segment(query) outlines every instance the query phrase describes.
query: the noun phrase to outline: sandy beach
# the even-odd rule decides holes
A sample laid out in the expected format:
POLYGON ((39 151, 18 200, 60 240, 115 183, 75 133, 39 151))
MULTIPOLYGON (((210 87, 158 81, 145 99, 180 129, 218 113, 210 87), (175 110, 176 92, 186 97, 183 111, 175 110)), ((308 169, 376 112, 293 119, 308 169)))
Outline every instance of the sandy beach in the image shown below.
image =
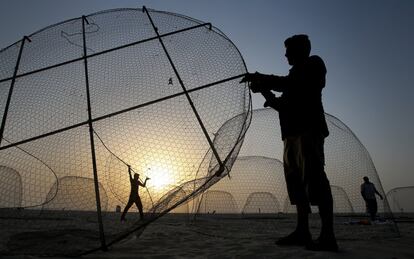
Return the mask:
MULTIPOLYGON (((376 258, 414 258, 414 222, 402 222, 397 224, 401 234, 393 232, 385 232, 390 226, 379 225, 347 225, 337 221, 336 227, 338 242, 340 249, 338 253, 308 251, 301 247, 280 247, 273 244, 276 239, 288 233, 294 227, 294 218, 290 217, 280 219, 205 219, 193 221, 184 221, 178 222, 171 218, 165 217, 147 227, 140 237, 132 237, 112 247, 106 252, 97 252, 83 257, 88 258, 217 258, 376 258)), ((313 237, 317 236, 318 232, 317 220, 313 217, 312 224, 313 237)))
MULTIPOLYGON (((335 229, 340 249, 338 253, 309 251, 302 247, 281 247, 274 244, 275 240, 287 234, 295 228, 295 214, 283 214, 267 217, 251 215, 247 216, 237 215, 206 215, 194 217, 189 214, 178 215, 168 214, 148 225, 140 235, 132 235, 109 247, 107 252, 97 251, 80 257, 87 258, 376 258, 414 258, 414 218, 399 218, 396 224, 392 221, 380 222, 371 225, 357 224, 367 219, 362 216, 335 216, 335 229)), ((64 235, 56 236, 55 231, 49 231, 49 235, 55 235, 53 239, 35 232, 36 224, 22 237, 7 240, 6 230, 2 232, 1 258, 39 258, 49 255, 45 246, 49 245, 58 246, 69 251, 75 251, 88 241, 97 240, 96 231, 85 231, 77 234, 77 241, 70 241, 73 233, 69 231, 64 235), (39 244, 43 244, 46 252, 39 251, 39 244), (84 235, 81 240, 79 235, 84 235)), ((318 236, 320 226, 317 213, 310 216, 310 226, 314 239, 318 236)), ((131 213, 127 224, 131 224, 134 217, 138 217, 137 213, 131 213)))

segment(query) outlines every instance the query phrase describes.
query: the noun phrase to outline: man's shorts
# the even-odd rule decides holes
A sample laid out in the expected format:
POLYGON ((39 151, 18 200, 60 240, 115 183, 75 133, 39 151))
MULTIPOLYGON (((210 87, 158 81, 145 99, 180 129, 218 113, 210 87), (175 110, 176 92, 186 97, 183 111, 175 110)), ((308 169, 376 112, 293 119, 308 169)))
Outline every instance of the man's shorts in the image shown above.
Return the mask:
POLYGON ((324 150, 324 137, 308 136, 300 136, 298 137, 288 137, 284 139, 284 170, 288 193, 290 200, 293 205, 319 205, 323 199, 332 199, 330 187, 324 168, 325 163, 324 150))

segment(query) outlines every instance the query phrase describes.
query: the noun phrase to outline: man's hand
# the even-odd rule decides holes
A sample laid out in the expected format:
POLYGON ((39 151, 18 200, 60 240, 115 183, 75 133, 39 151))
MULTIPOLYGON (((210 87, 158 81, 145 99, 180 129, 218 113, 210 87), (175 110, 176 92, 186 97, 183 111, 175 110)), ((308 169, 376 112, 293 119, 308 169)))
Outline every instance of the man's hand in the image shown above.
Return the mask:
POLYGON ((271 91, 263 91, 262 94, 266 100, 264 104, 264 107, 270 107, 278 111, 280 110, 280 98, 276 97, 271 91))
POLYGON ((263 106, 266 107, 270 107, 276 110, 277 111, 281 110, 280 109, 280 103, 278 99, 280 99, 275 97, 273 98, 275 99, 267 100, 266 100, 263 106))
POLYGON ((241 83, 250 82, 249 87, 253 93, 261 92, 263 90, 264 86, 261 81, 262 81, 263 74, 261 74, 257 72, 253 73, 248 73, 244 76, 240 82, 241 83))
POLYGON ((148 177, 146 177, 146 180, 150 180, 150 178, 148 177))
POLYGON ((245 75, 239 83, 251 82, 253 80, 254 76, 254 74, 252 73, 246 73, 245 75))

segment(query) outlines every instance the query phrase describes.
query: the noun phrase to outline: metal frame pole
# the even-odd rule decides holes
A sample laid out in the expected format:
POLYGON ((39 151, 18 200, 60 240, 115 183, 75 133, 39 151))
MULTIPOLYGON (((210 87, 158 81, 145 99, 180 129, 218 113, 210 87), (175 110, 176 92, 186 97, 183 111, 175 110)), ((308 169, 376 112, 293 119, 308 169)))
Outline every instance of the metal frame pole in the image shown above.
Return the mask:
POLYGON ((144 5, 142 11, 146 13, 150 21, 159 41, 169 61, 170 65, 171 65, 178 80, 189 103, 195 115, 204 134, 212 150, 214 155, 218 162, 220 166, 220 168, 216 175, 221 175, 221 174, 224 170, 224 165, 211 139, 204 125, 198 112, 197 111, 195 106, 177 70, 171 58, 158 31, 158 29, 155 25, 146 7, 144 5))
POLYGON ((106 251, 107 250, 102 219, 100 198, 99 189, 96 158, 94 139, 92 118, 90 96, 90 92, 88 72, 87 53, 86 43, 85 28, 85 21, 88 25, 89 23, 86 18, 86 16, 82 16, 82 24, 83 46, 83 54, 85 73, 85 79, 87 99, 88 117, 89 132, 91 145, 91 151, 93 168, 94 180, 96 199, 97 212, 99 228, 101 244, 102 246, 102 250, 106 251))
POLYGON ((27 40, 30 42, 32 41, 26 36, 24 36, 21 43, 16 64, 14 71, 14 72, 10 86, 5 108, 0 129, 0 147, 2 142, 6 123, 8 112, 14 87, 17 74, 20 63, 20 62, 25 41, 27 40))

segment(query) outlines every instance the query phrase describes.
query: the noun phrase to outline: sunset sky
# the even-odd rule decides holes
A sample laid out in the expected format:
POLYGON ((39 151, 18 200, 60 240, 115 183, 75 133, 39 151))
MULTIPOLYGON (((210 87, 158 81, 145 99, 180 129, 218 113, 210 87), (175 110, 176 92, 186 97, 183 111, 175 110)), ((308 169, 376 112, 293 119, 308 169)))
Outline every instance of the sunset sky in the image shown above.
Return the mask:
MULTIPOLYGON (((3 48, 44 27, 58 22, 103 10, 122 7, 135 8, 145 6, 149 8, 183 14, 212 24, 224 32, 235 44, 243 56, 249 72, 258 72, 287 75, 289 67, 284 56, 283 40, 294 34, 308 34, 312 42, 312 53, 321 56, 325 61, 328 71, 326 88, 323 93, 325 111, 337 117, 350 127, 370 153, 386 191, 399 186, 414 185, 414 101, 414 1, 357 0, 339 1, 317 0, 272 1, 214 0, 205 1, 193 0, 110 1, 94 0, 75 0, 67 1, 45 0, 30 1, 16 0, 2 0, 0 4, 0 48, 3 48)), ((257 108, 262 107, 263 99, 259 96, 253 94, 253 105, 257 108)))

